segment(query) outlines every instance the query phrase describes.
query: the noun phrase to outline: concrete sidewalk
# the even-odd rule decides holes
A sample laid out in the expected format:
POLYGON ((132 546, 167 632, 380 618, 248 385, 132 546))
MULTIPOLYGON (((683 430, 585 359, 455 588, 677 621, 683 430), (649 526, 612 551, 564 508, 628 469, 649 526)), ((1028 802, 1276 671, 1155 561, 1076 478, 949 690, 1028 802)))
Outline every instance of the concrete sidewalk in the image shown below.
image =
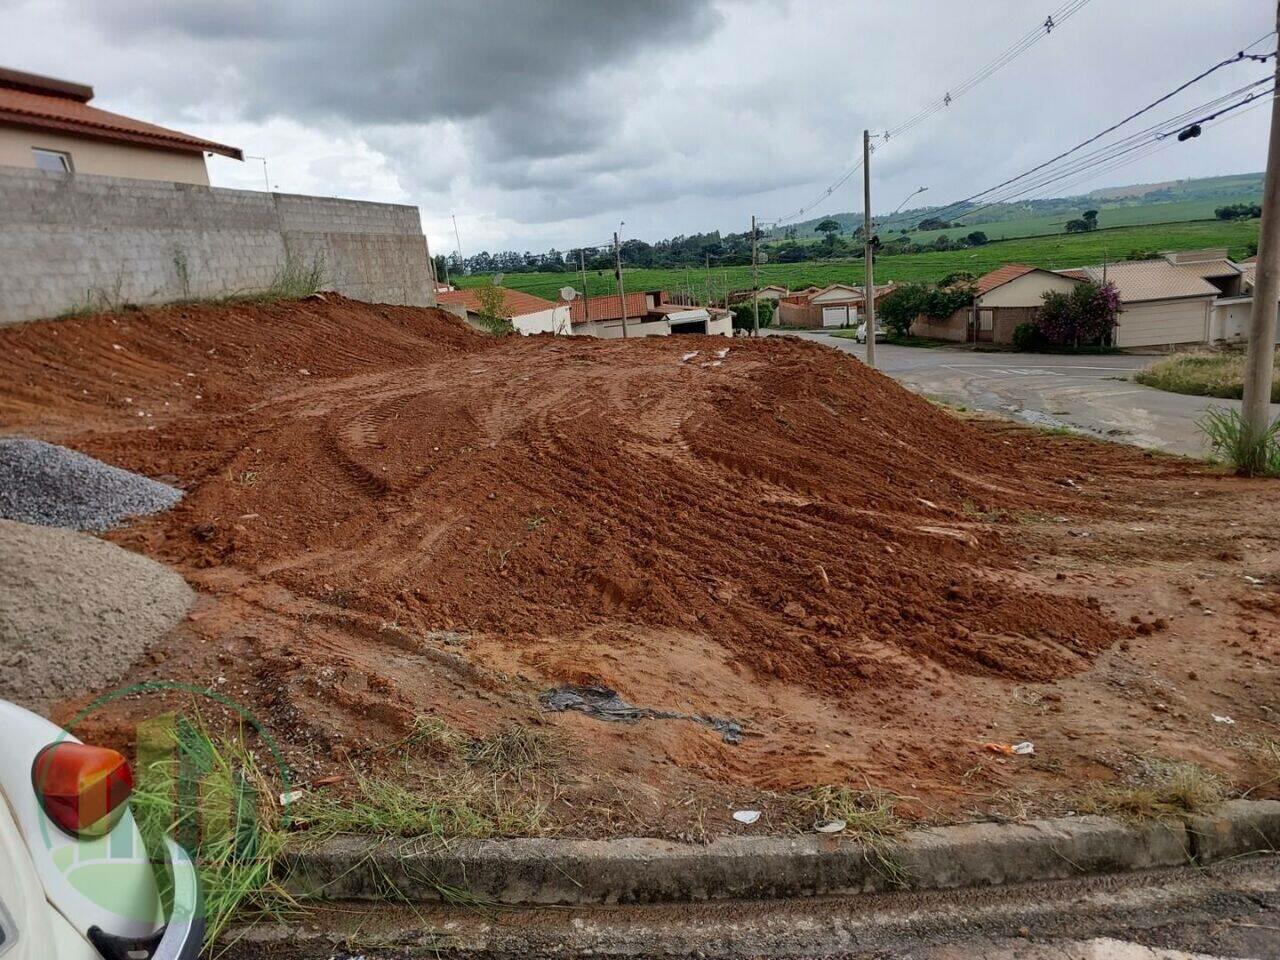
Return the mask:
MULTIPOLYGON (((1210 406, 1239 408, 1240 402, 1168 393, 1132 382, 1131 376, 1152 362, 1156 357, 1129 354, 1075 355, 985 352, 949 347, 923 348, 879 344, 877 350, 878 368, 915 392, 954 404, 1001 414, 1038 426, 1071 428, 1097 437, 1189 456, 1204 457, 1209 453, 1195 424, 1210 406)), ((821 332, 770 332, 811 340, 864 358, 866 346, 821 332)), ((1279 404, 1272 406, 1272 417, 1280 415, 1279 404)))

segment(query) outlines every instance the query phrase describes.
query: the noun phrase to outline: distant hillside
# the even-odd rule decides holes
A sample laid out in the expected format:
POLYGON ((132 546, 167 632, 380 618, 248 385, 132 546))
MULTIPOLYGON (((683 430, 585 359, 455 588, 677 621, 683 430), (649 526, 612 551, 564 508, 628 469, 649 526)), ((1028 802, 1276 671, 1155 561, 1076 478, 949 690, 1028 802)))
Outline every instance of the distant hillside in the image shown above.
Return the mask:
MULTIPOLYGON (((960 226, 946 230, 920 231, 914 228, 921 222, 946 208, 937 206, 912 208, 876 223, 879 235, 907 233, 914 242, 926 242, 944 234, 954 237, 979 229, 993 239, 1063 232, 1066 221, 1078 217, 1086 209, 1097 209, 1100 227, 1126 226, 1213 218, 1215 208, 1231 203, 1258 202, 1262 196, 1263 172, 1222 176, 1101 188, 1082 195, 999 204, 971 215, 947 218, 960 226)), ((791 235, 800 240, 819 238, 816 226, 827 219, 837 220, 844 235, 850 235, 862 222, 862 212, 845 212, 821 216, 769 232, 770 239, 781 240, 791 235)))

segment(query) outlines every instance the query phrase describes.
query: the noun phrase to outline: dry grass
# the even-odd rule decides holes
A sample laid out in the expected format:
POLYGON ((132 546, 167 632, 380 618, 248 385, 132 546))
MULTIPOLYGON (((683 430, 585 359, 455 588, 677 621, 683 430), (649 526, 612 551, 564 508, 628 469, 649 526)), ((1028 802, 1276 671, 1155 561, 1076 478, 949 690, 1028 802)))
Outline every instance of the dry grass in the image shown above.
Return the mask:
POLYGON ((843 820, 846 825, 844 834, 858 838, 887 838, 902 832, 906 825, 895 812, 899 797, 882 791, 858 790, 845 786, 821 785, 794 796, 793 803, 801 816, 813 821, 843 820))
POLYGON ((398 780, 356 774, 354 795, 343 797, 325 794, 307 794, 290 809, 296 824, 306 830, 304 842, 317 842, 339 834, 440 840, 538 836, 546 834, 547 804, 536 797, 536 790, 505 790, 495 779, 452 773, 421 780, 411 786, 398 780))
MULTIPOLYGON (((1241 399, 1243 388, 1244 352, 1198 352, 1178 353, 1154 362, 1134 376, 1136 382, 1169 392, 1229 399, 1241 399)), ((1272 385, 1272 402, 1280 402, 1280 370, 1272 385)), ((1280 367, 1280 352, 1275 363, 1280 367)))
POLYGON ((547 770, 560 764, 565 759, 565 751, 559 740, 548 731, 512 724, 495 733, 473 742, 465 754, 469 762, 485 766, 497 777, 547 770))
POLYGON ((1077 807, 1080 812, 1110 815, 1133 819, 1170 819, 1200 812, 1222 801, 1227 794, 1227 784, 1218 776, 1193 763, 1160 759, 1143 759, 1128 782, 1099 785, 1084 795, 1077 807))

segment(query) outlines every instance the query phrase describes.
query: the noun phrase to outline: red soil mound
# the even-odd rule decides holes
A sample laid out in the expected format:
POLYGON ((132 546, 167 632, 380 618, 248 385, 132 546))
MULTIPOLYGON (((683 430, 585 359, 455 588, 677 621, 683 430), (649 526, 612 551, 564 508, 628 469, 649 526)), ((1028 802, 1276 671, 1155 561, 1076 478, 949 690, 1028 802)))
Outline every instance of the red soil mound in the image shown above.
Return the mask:
POLYGON ((1087 602, 1029 592, 1004 574, 1011 558, 990 526, 970 523, 976 513, 1071 510, 1073 494, 1057 482, 1072 467, 1025 456, 1021 445, 971 428, 840 353, 781 337, 752 342, 679 338, 605 342, 586 339, 481 337, 439 311, 366 305, 331 296, 297 303, 175 308, 37 324, 0 332, 0 421, 152 476, 175 475, 189 492, 179 508, 122 536, 188 570, 226 568, 313 605, 348 608, 411 630, 466 629, 518 644, 555 639, 565 680, 603 676, 607 667, 573 646, 595 629, 612 626, 680 631, 720 643, 741 677, 778 678, 843 699, 876 685, 926 683, 954 672, 1046 680, 1076 672, 1123 631, 1087 602), (704 366, 710 349, 730 347, 721 366, 704 366))

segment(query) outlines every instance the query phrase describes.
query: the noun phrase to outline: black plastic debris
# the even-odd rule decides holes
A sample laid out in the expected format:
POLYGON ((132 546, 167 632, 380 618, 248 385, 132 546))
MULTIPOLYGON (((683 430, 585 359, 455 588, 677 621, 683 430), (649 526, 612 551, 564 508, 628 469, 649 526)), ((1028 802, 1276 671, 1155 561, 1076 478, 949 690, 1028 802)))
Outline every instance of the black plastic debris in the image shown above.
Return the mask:
POLYGON ((719 732, 726 743, 740 744, 743 734, 742 726, 736 721, 637 706, 627 702, 614 690, 603 686, 567 686, 544 691, 539 697, 542 708, 553 713, 574 710, 606 721, 631 723, 646 719, 669 720, 687 720, 701 724, 719 732))

